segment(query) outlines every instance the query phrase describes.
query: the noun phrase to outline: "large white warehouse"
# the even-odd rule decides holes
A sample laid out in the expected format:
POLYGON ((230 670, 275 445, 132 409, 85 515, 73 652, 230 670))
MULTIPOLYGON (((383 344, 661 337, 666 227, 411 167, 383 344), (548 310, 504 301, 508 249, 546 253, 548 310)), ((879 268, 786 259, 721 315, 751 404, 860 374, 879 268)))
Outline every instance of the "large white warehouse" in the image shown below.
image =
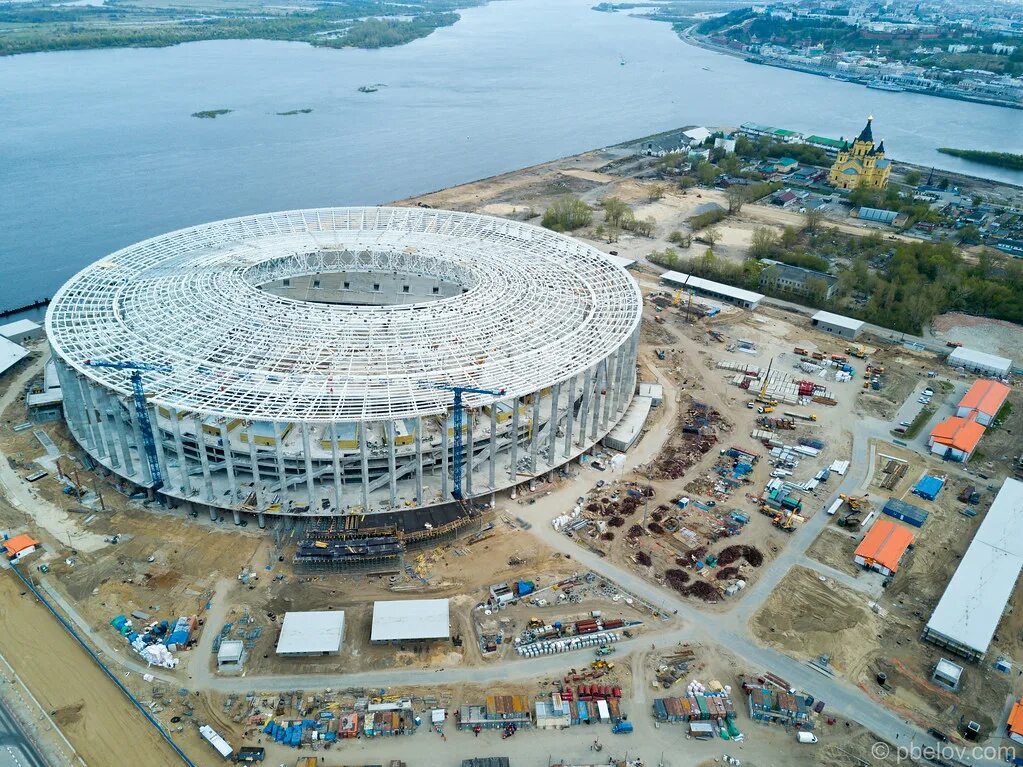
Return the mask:
POLYGON ((137 485, 209 510, 256 514, 262 526, 267 514, 333 515, 431 506, 452 500, 454 468, 453 386, 489 390, 490 394, 464 393, 464 496, 489 494, 561 465, 597 442, 615 425, 632 400, 641 308, 639 288, 625 270, 582 242, 522 223, 470 214, 417 208, 340 208, 281 212, 222 221, 162 235, 119 251, 79 272, 53 298, 45 322, 64 393, 67 424, 80 445, 101 464, 137 485), (144 420, 133 405, 130 369, 94 366, 96 362, 158 365, 141 373, 155 445, 146 451, 144 420), (156 489, 149 456, 164 481, 156 489))

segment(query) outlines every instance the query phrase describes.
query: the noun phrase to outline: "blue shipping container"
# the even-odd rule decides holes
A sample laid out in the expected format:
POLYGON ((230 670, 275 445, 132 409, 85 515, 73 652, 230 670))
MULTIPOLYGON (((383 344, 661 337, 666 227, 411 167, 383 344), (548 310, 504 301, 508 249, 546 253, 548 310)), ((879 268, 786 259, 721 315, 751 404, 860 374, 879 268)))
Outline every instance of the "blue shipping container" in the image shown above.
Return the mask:
POLYGON ((883 513, 894 518, 919 528, 923 526, 929 515, 927 511, 899 499, 890 497, 883 508, 883 513))

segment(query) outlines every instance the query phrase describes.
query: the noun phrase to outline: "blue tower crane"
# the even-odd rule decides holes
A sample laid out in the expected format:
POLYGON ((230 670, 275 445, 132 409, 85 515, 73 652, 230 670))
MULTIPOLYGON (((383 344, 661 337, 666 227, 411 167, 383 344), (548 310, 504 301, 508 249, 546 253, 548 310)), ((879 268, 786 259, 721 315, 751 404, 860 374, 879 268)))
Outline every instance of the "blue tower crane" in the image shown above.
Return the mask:
POLYGON ((143 445, 149 467, 153 491, 159 490, 163 485, 163 480, 156 451, 154 434, 146 405, 141 373, 144 371, 151 372, 170 373, 172 369, 170 365, 165 364, 131 361, 117 362, 97 360, 86 360, 84 364, 93 367, 132 371, 130 377, 133 390, 134 405, 142 437, 143 445))
POLYGON ((500 396, 505 394, 506 389, 492 390, 472 387, 456 386, 431 382, 426 382, 422 385, 453 392, 453 404, 454 446, 453 485, 452 496, 457 500, 462 500, 462 478, 463 444, 462 434, 463 414, 462 395, 466 393, 500 396))

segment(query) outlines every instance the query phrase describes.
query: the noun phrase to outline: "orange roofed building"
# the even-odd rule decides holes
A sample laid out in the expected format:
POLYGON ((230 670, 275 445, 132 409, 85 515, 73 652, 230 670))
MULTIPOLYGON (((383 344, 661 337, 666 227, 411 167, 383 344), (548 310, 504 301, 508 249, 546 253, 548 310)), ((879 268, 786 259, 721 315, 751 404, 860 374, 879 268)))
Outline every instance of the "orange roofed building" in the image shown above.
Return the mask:
POLYGON ((999 381, 980 379, 975 382, 961 400, 958 406, 957 416, 961 418, 967 418, 971 415, 975 415, 975 420, 984 427, 989 426, 1007 399, 1010 392, 1009 387, 999 381))
POLYGON ((930 435, 929 443, 932 453, 936 454, 945 458, 962 462, 968 461, 974 452, 986 428, 975 420, 975 413, 966 418, 955 416, 949 418, 935 426, 930 435))
POLYGON ((897 572, 900 560, 914 540, 912 532, 907 528, 885 519, 878 519, 871 528, 855 551, 854 560, 857 564, 889 576, 897 572))
POLYGON ((25 534, 21 534, 0 543, 0 548, 2 548, 10 561, 15 562, 35 551, 40 542, 25 534))
POLYGON ((1023 699, 1013 703, 1006 727, 1009 738, 1019 743, 1023 743, 1023 699))

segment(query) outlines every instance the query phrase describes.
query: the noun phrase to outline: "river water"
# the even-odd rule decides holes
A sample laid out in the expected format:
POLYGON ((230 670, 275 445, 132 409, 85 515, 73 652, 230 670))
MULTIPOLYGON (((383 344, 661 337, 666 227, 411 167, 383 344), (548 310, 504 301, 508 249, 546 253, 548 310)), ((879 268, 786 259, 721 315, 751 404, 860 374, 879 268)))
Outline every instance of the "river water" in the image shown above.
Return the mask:
POLYGON ((749 120, 833 136, 857 133, 867 114, 875 115, 875 132, 894 158, 1023 183, 1023 174, 970 164, 936 153, 938 145, 1023 151, 1023 112, 911 94, 881 92, 805 74, 761 66, 684 44, 666 24, 589 10, 594 0, 503 0, 463 12, 461 22, 403 47, 368 51, 317 49, 304 44, 255 41, 203 42, 162 49, 124 49, 21 55, 0 61, 0 308, 51 294, 69 275, 112 250, 168 230, 233 215, 303 206, 377 204, 687 124, 737 125, 749 120), (235 110, 215 120, 192 118, 191 112, 220 108, 235 110), (359 93, 359 85, 386 83, 377 93, 359 93), (313 113, 278 117, 277 112, 310 107, 313 113))

